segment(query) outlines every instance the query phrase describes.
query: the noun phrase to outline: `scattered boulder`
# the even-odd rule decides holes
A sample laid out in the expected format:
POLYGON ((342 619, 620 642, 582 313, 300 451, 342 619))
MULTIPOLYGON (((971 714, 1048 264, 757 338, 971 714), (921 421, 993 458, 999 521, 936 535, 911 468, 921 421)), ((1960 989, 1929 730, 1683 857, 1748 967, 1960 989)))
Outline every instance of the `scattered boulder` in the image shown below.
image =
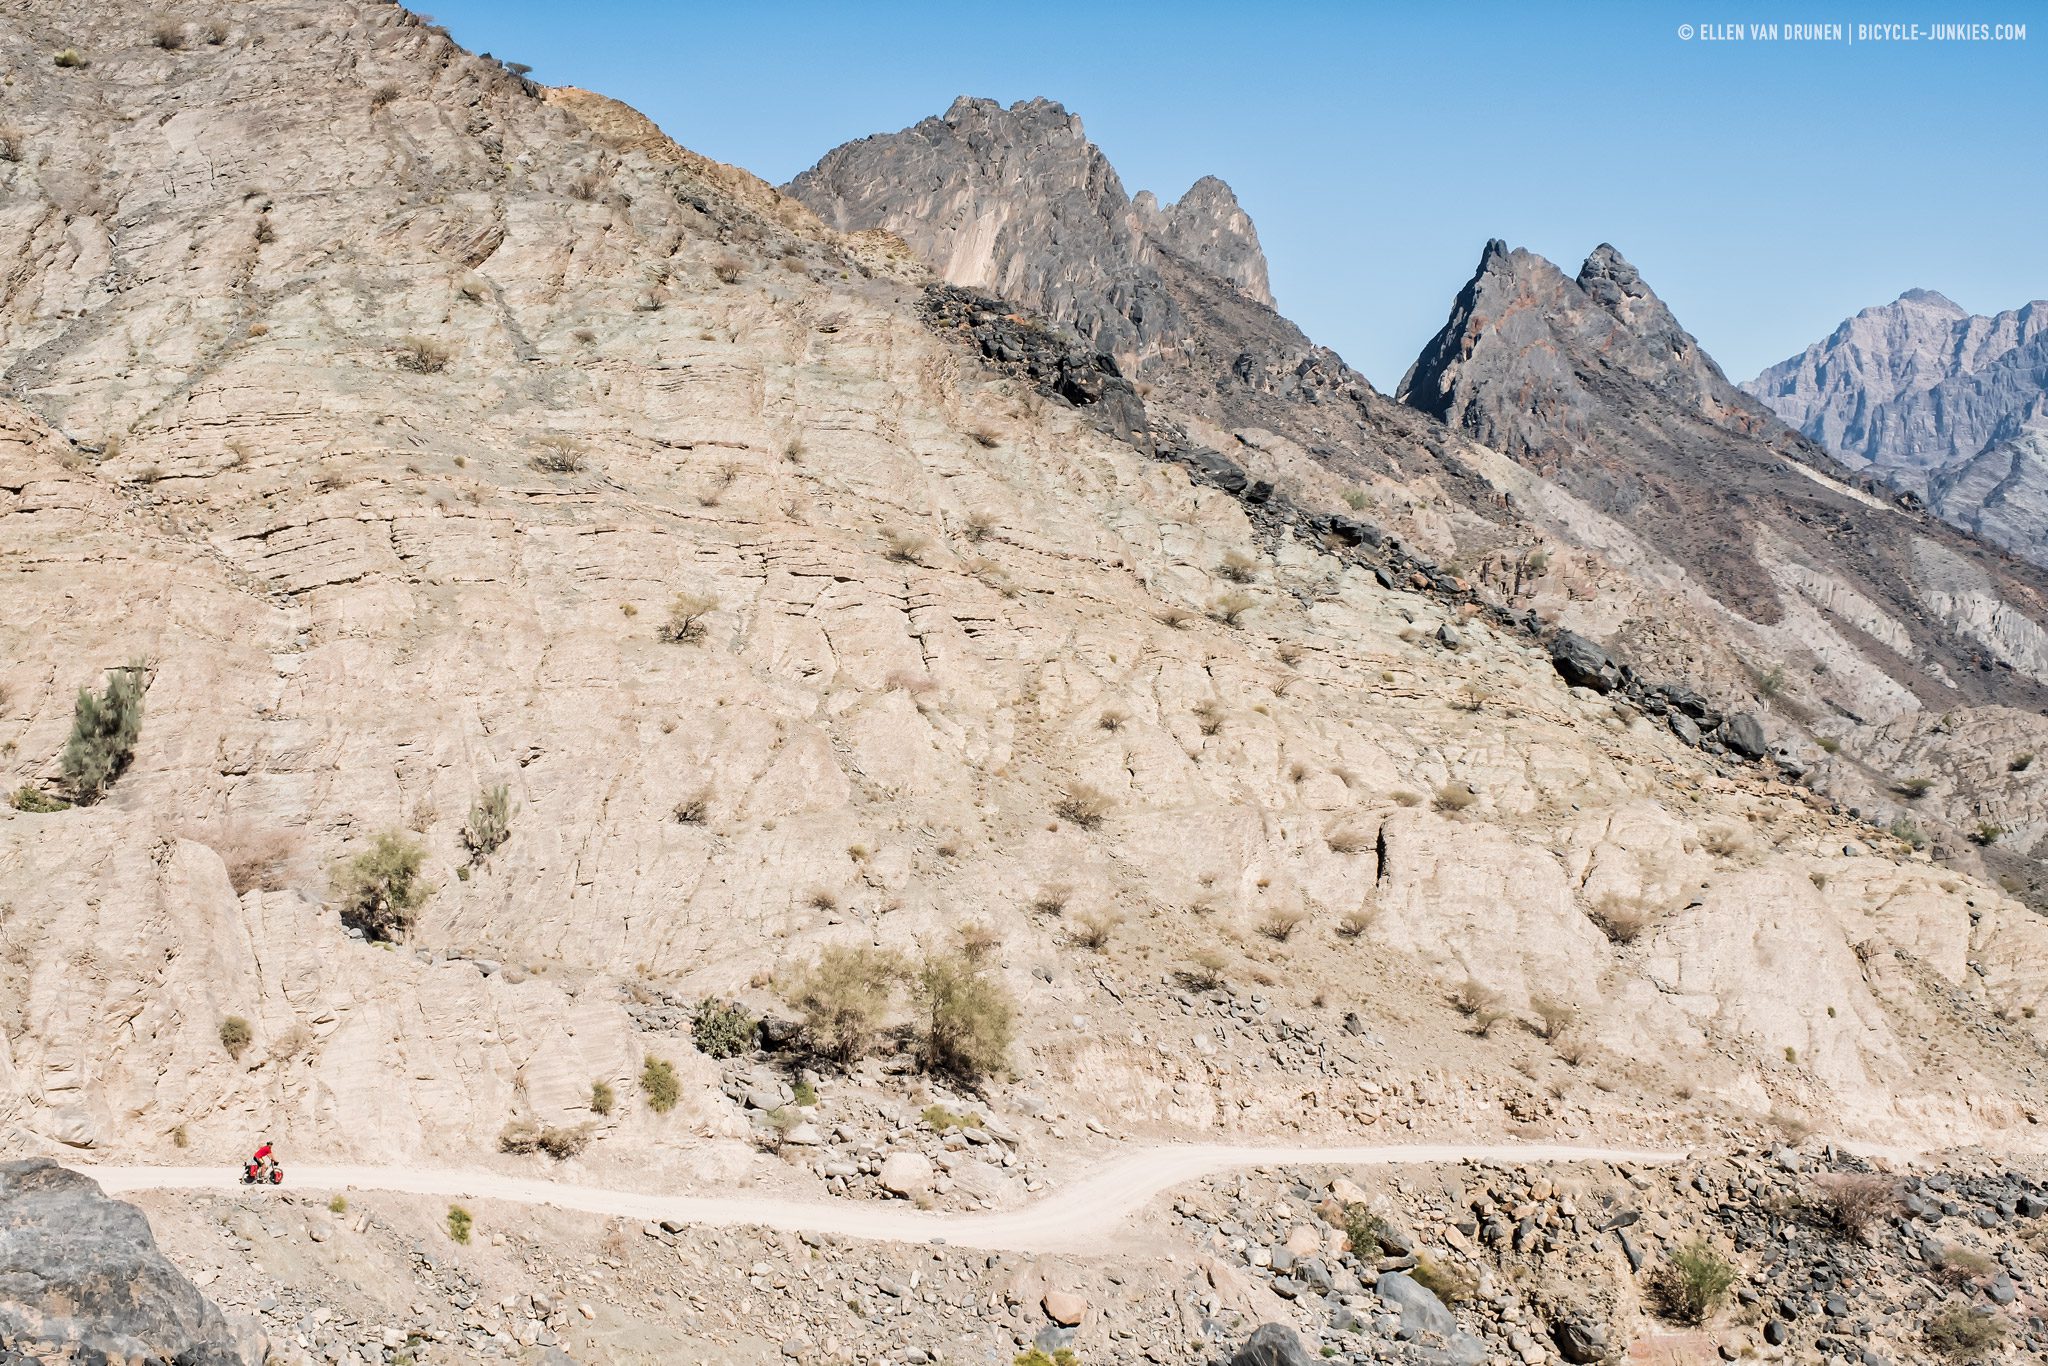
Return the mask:
POLYGON ((1568 684, 1575 687, 1584 687, 1603 694, 1611 691, 1621 683, 1621 671, 1607 652, 1594 642, 1571 631, 1561 631, 1551 644, 1552 664, 1568 684))
POLYGON ((1559 1353, 1566 1362, 1578 1366, 1587 1366, 1604 1360, 1608 1354, 1604 1330, 1597 1323, 1583 1315, 1574 1313, 1562 1316, 1552 1325, 1551 1336, 1559 1353))
POLYGON ((879 1180, 883 1188, 898 1196, 911 1198, 930 1190, 934 1179, 934 1168, 932 1162, 920 1153, 903 1151, 891 1153, 883 1162, 879 1174, 879 1180))
POLYGON ((1720 739, 1731 751, 1744 758, 1755 760, 1763 758, 1769 750, 1768 740, 1761 721, 1752 713, 1740 713, 1728 719, 1719 731, 1720 739))
POLYGON ((241 1343, 220 1311, 159 1252, 145 1215, 133 1205, 107 1198, 94 1181, 43 1158, 0 1163, 0 1346, 22 1354, 0 1353, 9 1359, 174 1362, 182 1366, 255 1366, 263 1359, 260 1345, 241 1343))
POLYGON ((1230 1360, 1230 1366, 1313 1366, 1316 1360, 1305 1348, 1297 1331, 1290 1326, 1280 1323, 1267 1323, 1258 1328, 1230 1360))
POLYGON ((1048 1319, 1062 1327, 1076 1327, 1083 1321, 1088 1313, 1089 1303, 1085 1297, 1075 1292, 1049 1288, 1042 1297, 1041 1305, 1048 1319))
POLYGON ((1454 1315, 1433 1292, 1402 1271, 1389 1271, 1380 1275, 1375 1285, 1375 1292, 1397 1311, 1400 1319, 1399 1335, 1405 1340, 1426 1339, 1440 1340, 1444 1346, 1444 1359, 1456 1366, 1481 1366, 1487 1357, 1484 1344, 1459 1329, 1454 1315))

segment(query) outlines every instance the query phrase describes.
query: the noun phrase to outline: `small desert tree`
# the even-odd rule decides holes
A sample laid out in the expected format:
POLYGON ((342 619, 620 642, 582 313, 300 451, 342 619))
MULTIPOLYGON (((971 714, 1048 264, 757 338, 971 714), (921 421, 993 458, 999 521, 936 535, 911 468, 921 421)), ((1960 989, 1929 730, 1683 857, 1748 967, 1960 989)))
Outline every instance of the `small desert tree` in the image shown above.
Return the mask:
POLYGON ((253 1042, 253 1030, 248 1020, 239 1016, 230 1015, 223 1019, 219 1027, 220 1042, 231 1057, 238 1060, 253 1042))
POLYGON ((920 967, 913 989, 920 1014, 919 1059, 926 1070, 948 1073, 969 1082, 1007 1069, 1009 1049, 1015 1033, 1015 1000, 1004 985, 984 971, 980 960, 963 951, 929 956, 920 967))
POLYGON ((673 1065, 668 1060, 649 1055, 645 1060, 640 1079, 641 1088, 651 1109, 658 1113, 665 1114, 676 1106, 681 1096, 680 1079, 673 1065))
POLYGON ((802 1015, 808 1042, 820 1053, 843 1064, 853 1063, 871 1051, 889 1013, 907 969, 902 957, 891 951, 865 946, 827 946, 813 963, 799 972, 784 991, 787 998, 802 1015))
POLYGON ((507 785, 500 784, 481 790, 469 814, 462 836, 463 842, 469 852, 471 865, 480 865, 509 839, 511 810, 507 785))
POLYGON ((333 888, 341 903, 341 920, 374 939, 396 940, 410 928, 415 910, 424 902, 429 889, 419 875, 426 851, 419 843, 394 830, 379 833, 372 848, 337 866, 333 878, 333 888))
POLYGON ((73 728, 60 760, 62 772, 81 805, 97 801, 130 762, 141 724, 147 666, 139 662, 107 673, 103 692, 96 694, 82 687, 75 702, 73 728))

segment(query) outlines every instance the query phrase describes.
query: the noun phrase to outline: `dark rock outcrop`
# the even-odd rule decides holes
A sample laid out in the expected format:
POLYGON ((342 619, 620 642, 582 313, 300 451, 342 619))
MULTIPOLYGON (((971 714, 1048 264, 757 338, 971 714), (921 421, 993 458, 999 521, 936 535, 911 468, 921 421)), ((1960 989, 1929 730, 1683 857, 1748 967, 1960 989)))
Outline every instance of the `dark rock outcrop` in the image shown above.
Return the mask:
POLYGON ((1619 669, 1604 649, 1586 638, 1570 631, 1559 632, 1551 647, 1552 663, 1570 686, 1589 688, 1597 692, 1606 693, 1618 686, 1621 680, 1619 669))
POLYGON ((173 1363, 177 1366, 253 1366, 262 1356, 256 1345, 241 1343, 222 1315, 158 1250, 147 1220, 137 1207, 107 1198, 94 1181, 45 1159, 0 1163, 0 1345, 34 1358, 72 1361, 173 1363))

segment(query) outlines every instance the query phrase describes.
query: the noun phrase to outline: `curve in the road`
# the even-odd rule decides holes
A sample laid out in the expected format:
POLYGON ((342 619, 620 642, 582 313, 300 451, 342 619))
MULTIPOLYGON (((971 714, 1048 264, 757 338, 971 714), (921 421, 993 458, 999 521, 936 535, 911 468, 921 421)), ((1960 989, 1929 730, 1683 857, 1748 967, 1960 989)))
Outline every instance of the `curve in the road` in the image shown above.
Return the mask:
MULTIPOLYGON (((1081 1178, 1017 1210, 945 1215, 868 1201, 648 1194, 474 1171, 362 1166, 291 1166, 286 1189, 388 1191, 454 1199, 496 1200, 641 1220, 729 1226, 753 1226, 888 1242, 943 1242, 977 1249, 1033 1253, 1098 1251, 1127 1218, 1166 1190, 1220 1171, 1279 1166, 1372 1166, 1476 1163, 1488 1165, 1598 1163, 1662 1164, 1684 1159, 1684 1153, 1542 1144, 1477 1145, 1429 1144, 1337 1147, 1178 1145, 1141 1149, 1115 1158, 1081 1178)), ((231 1190, 239 1188, 238 1173, 229 1168, 80 1166, 112 1195, 149 1190, 231 1190)))

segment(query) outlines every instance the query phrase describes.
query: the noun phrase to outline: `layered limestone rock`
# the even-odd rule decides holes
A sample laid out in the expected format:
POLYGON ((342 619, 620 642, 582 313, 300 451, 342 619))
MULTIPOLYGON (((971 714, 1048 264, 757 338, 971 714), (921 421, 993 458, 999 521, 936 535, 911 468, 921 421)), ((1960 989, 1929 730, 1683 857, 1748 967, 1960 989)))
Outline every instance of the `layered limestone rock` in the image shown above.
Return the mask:
MULTIPOLYGON (((16 397, 0 409, 0 758, 8 787, 55 793, 76 690, 135 660, 148 680, 140 744, 106 800, 83 810, 0 810, 1 1132, 11 1148, 168 1156, 180 1138, 212 1155, 261 1122, 302 1155, 487 1161, 510 1119, 595 1126, 589 1167, 627 1160, 645 1180, 722 1176, 757 1161, 744 1119, 661 1003, 727 993, 772 1006, 771 981, 830 943, 940 946, 971 921, 999 937, 993 968, 1025 1004, 1013 1087, 1173 1133, 1345 1130, 1359 1095, 1324 1071, 1252 1092, 1232 1065, 1164 1045, 1189 1035, 1173 975, 1214 954, 1226 979, 1314 1018, 1364 1012, 1398 1058, 1519 1088, 1497 1045, 1457 1029, 1447 998, 1472 976, 1519 1011, 1562 992, 1615 1061, 1598 1124, 1663 1125, 1681 1071, 1700 1107, 1799 1106, 1869 1133, 1994 1139, 2016 1126, 2030 1037, 2042 987, 2040 923, 1980 882, 1923 869, 1899 842, 1837 881, 1859 828, 1757 770, 1709 759, 1625 704, 1566 689, 1533 638, 1421 581, 1390 585, 1308 524, 1153 458, 927 326, 913 269, 875 238, 849 239, 758 182, 665 145, 605 101, 538 91, 392 6, 282 2, 234 19, 218 44, 159 47, 149 12, 36 3, 0 25, 25 131, 10 187, 0 351, 16 397), (388 830, 421 843, 429 895, 406 942, 390 948, 343 932, 329 874, 388 830), (593 1081, 627 1098, 647 1056, 676 1062, 685 1094, 676 1112, 591 1110, 593 1081), (485 860, 461 839, 478 794, 505 785, 512 835, 485 860), (1877 989, 1850 948, 1869 938, 1934 967, 1877 989), (1599 927, 1606 895, 1643 902, 1645 931, 1626 942, 1599 927), (1894 942, 1883 911, 1909 888, 1929 906, 1894 942), (1949 1010, 1938 1067, 1915 1022, 1949 1010), (1117 927, 1097 950, 1075 928, 1086 911, 1117 927), (87 56, 83 69, 44 60, 54 34, 87 56), (226 1015, 251 1022, 248 1050, 222 1043, 226 1015), (1670 985, 1685 1011, 1648 1010, 1670 985)), ((1398 524, 1455 533, 1478 519, 1424 497, 1456 457, 1606 539, 1642 548, 1625 523, 1408 413, 1378 431, 1419 433, 1398 524)), ((1282 431, 1244 427, 1236 451, 1301 473, 1300 498, 1334 506, 1341 476, 1282 431)), ((1657 559, 1621 601, 1694 611, 1657 559)), ((1617 264, 1592 281, 1620 318, 1652 312, 1617 264)))

